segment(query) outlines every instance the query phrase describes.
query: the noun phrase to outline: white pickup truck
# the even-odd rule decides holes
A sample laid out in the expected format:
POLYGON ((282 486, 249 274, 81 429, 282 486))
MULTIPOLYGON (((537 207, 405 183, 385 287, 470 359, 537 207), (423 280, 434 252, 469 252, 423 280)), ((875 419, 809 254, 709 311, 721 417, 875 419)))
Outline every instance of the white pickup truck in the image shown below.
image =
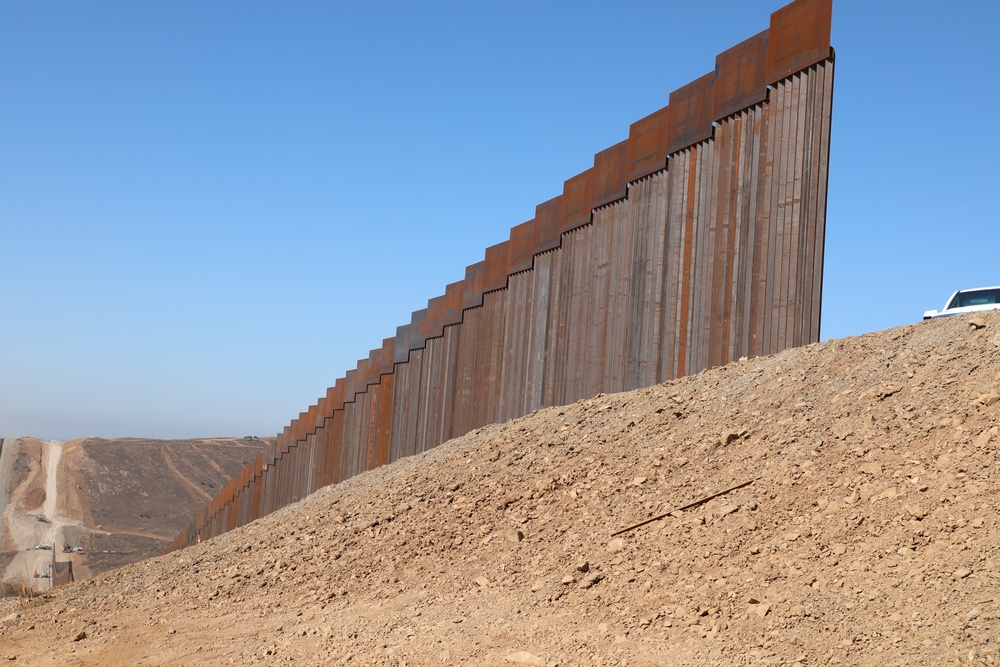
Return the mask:
POLYGON ((923 315, 924 320, 963 314, 973 312, 1000 308, 1000 286, 985 287, 956 291, 948 300, 942 311, 932 310, 926 311, 923 315))

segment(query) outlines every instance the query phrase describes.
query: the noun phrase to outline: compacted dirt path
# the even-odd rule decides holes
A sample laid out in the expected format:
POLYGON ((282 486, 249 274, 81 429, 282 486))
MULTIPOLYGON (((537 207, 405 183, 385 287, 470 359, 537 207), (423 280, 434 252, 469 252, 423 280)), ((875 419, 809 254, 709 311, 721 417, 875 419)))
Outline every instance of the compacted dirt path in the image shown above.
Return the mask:
MULTIPOLYGON (((83 555, 61 553, 62 545, 66 543, 66 528, 71 526, 77 529, 81 527, 80 522, 66 518, 59 508, 59 492, 61 463, 64 443, 57 441, 42 441, 31 439, 32 443, 41 445, 40 473, 44 475, 41 486, 44 490, 44 499, 38 509, 28 510, 24 507, 24 494, 37 485, 35 476, 39 472, 33 471, 25 482, 13 491, 4 523, 8 547, 18 552, 7 567, 4 576, 4 580, 27 580, 34 590, 45 590, 51 587, 50 566, 55 560, 72 562, 76 571, 89 576, 83 555)), ((12 449, 23 444, 22 439, 8 439, 7 444, 12 449)))
POLYGON ((121 568, 0 612, 0 659, 39 666, 154 665, 529 665, 555 667, 602 665, 992 665, 1000 658, 1000 312, 973 318, 949 318, 788 351, 769 358, 746 360, 643 390, 594 398, 476 431, 436 448, 326 489, 243 528, 182 551, 121 568), (659 515, 667 516, 633 530, 616 532, 659 515))

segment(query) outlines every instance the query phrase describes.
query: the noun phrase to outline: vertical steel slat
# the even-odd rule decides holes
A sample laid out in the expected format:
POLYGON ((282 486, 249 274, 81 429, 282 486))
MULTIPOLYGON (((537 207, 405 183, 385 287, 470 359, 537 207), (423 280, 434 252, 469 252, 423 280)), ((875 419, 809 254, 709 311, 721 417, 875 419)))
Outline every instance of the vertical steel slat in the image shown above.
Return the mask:
POLYGON ((813 306, 809 319, 809 329, 807 342, 818 341, 820 336, 821 314, 820 308, 823 278, 827 201, 827 188, 830 154, 831 122, 833 98, 834 62, 831 60, 818 66, 822 76, 822 102, 818 108, 819 143, 815 184, 815 207, 812 212, 817 229, 814 241, 815 247, 812 269, 813 273, 811 300, 813 306))
POLYGON ((406 391, 408 384, 409 362, 396 364, 394 374, 394 380, 391 423, 389 441, 389 461, 394 461, 405 456, 404 451, 405 413, 408 406, 408 398, 406 391))
POLYGON ((610 235, 611 227, 606 215, 602 215, 600 221, 588 228, 592 239, 590 249, 592 254, 586 263, 591 267, 592 281, 587 290, 586 301, 589 310, 586 324, 583 328, 586 335, 586 347, 578 360, 584 361, 587 373, 582 398, 595 395, 601 392, 605 384, 604 372, 607 364, 608 350, 608 316, 611 276, 609 254, 611 250, 610 235))
POLYGON ((663 172, 652 176, 645 181, 648 186, 648 205, 643 207, 643 217, 646 230, 645 236, 651 239, 646 246, 646 253, 651 259, 646 275, 648 282, 646 289, 648 309, 641 312, 648 323, 645 328, 645 339, 640 353, 644 355, 639 376, 644 386, 666 380, 665 366, 662 360, 663 339, 665 335, 666 300, 666 271, 667 267, 669 211, 670 204, 669 177, 667 173, 663 172))
POLYGON ((460 434, 455 434, 455 412, 459 357, 463 327, 459 325, 446 327, 444 336, 445 360, 443 379, 445 384, 443 388, 443 419, 438 445, 460 434))
POLYGON ((527 350, 526 371, 524 393, 524 412, 528 413, 543 406, 546 363, 545 358, 549 334, 550 310, 552 306, 551 291, 553 280, 552 271, 553 259, 562 250, 551 250, 535 256, 534 270, 531 275, 533 296, 529 322, 529 344, 527 350))
POLYGON ((424 368, 423 362, 424 350, 411 350, 410 355, 408 385, 404 395, 406 406, 404 440, 404 456, 419 453, 418 436, 421 418, 420 409, 420 390, 424 368))
MULTIPOLYGON (((544 342, 544 353, 542 377, 541 404, 546 406, 559 404, 564 363, 566 332, 566 303, 564 297, 564 291, 567 272, 565 266, 567 253, 565 238, 563 247, 546 255, 547 262, 550 267, 550 285, 548 303, 546 308, 549 320, 547 324, 546 338, 544 342)), ((566 239, 572 238, 573 234, 569 234, 566 239)))
POLYGON ((476 361, 477 351, 481 343, 482 306, 465 311, 458 346, 458 355, 456 363, 455 394, 455 403, 452 430, 453 437, 466 433, 476 428, 476 403, 478 398, 475 380, 477 373, 476 361))
POLYGON ((775 291, 780 289, 782 245, 783 210, 780 206, 783 196, 784 187, 782 169, 784 165, 782 139, 786 129, 787 84, 782 81, 772 88, 772 99, 770 107, 773 113, 772 121, 769 130, 774 140, 769 142, 768 189, 769 209, 767 253, 764 258, 765 284, 765 294, 761 312, 763 334, 759 354, 770 354, 774 341, 774 322, 777 312, 775 291))
POLYGON ((627 311, 630 294, 627 288, 628 276, 631 269, 629 252, 631 241, 628 217, 622 214, 627 205, 611 205, 600 208, 601 217, 608 221, 609 256, 608 275, 608 295, 606 304, 605 363, 602 371, 603 381, 602 392, 618 392, 624 389, 623 376, 625 371, 624 350, 626 333, 625 320, 622 314, 623 307, 627 311))
MULTIPOLYGON (((790 239, 788 251, 789 261, 789 280, 784 294, 787 305, 781 325, 783 331, 782 347, 792 346, 797 338, 798 327, 792 322, 787 321, 789 317, 793 318, 801 316, 800 298, 803 286, 803 245, 805 241, 803 234, 808 235, 808 225, 802 225, 802 211, 804 179, 803 162, 805 158, 806 146, 798 144, 793 151, 789 229, 790 239)), ((797 75, 794 101, 794 131, 792 135, 794 141, 803 141, 807 135, 805 130, 807 106, 805 96, 810 84, 810 78, 804 72, 797 75)))
POLYGON ((477 392, 481 399, 478 405, 476 427, 497 421, 499 402, 499 391, 503 362, 501 353, 503 341, 503 326, 507 301, 506 289, 485 294, 483 301, 483 314, 482 345, 479 350, 477 365, 481 374, 476 378, 477 392))

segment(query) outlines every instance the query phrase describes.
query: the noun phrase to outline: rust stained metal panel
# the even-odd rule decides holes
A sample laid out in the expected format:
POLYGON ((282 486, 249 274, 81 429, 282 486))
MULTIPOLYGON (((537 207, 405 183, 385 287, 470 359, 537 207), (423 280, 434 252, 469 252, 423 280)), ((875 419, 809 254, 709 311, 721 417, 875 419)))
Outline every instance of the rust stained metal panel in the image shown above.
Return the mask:
POLYGON ((567 286, 567 278, 564 263, 568 254, 568 245, 572 243, 575 232, 564 238, 561 246, 557 251, 550 254, 550 267, 552 284, 549 290, 549 297, 547 307, 548 316, 546 340, 544 344, 544 360, 542 394, 542 405, 557 405, 560 397, 564 369, 567 303, 563 293, 567 286))
POLYGON ((639 262, 636 256, 637 246, 635 242, 635 225, 626 202, 621 201, 600 211, 603 216, 610 216, 610 223, 612 227, 611 297, 609 305, 608 330, 608 351, 605 375, 607 379, 605 386, 611 391, 624 391, 627 387, 628 364, 627 351, 632 339, 631 328, 635 321, 629 319, 630 302, 638 296, 631 289, 633 272, 638 268, 639 262))
POLYGON ((390 374, 394 371, 395 357, 395 351, 396 343, 394 337, 383 339, 381 351, 379 371, 380 375, 390 374))
POLYGON ((441 435, 448 383, 445 377, 446 369, 445 358, 446 338, 442 336, 428 341, 425 356, 425 367, 428 371, 425 375, 426 382, 422 392, 426 400, 426 421, 423 428, 421 443, 422 450, 425 451, 441 443, 441 435))
POLYGON ((535 220, 530 220, 512 228, 509 240, 509 259, 508 274, 514 274, 531 268, 535 249, 535 220))
POLYGON ((352 476, 364 471, 366 467, 364 433, 364 424, 366 420, 367 400, 369 393, 357 393, 355 402, 348 405, 345 410, 347 430, 346 429, 345 445, 347 445, 348 476, 352 476))
POLYGON ((550 320, 549 311, 551 297, 553 257, 559 252, 549 252, 536 257, 534 269, 530 277, 531 283, 532 300, 527 327, 527 368, 522 389, 523 399, 523 413, 528 413, 543 406, 543 396, 546 345, 549 330, 548 325, 550 320))
POLYGON ((426 451, 429 447, 428 441, 432 430, 435 411, 434 397, 432 387, 435 374, 435 364, 437 356, 438 339, 428 340, 422 354, 421 382, 415 396, 418 400, 418 425, 415 442, 417 452, 426 451))
POLYGON ((629 182, 637 180, 666 167, 668 154, 667 147, 672 133, 672 111, 669 105, 631 124, 629 133, 627 157, 627 178, 629 182))
POLYGON ((486 252, 483 285, 483 294, 496 290, 506 288, 509 263, 509 242, 505 241, 487 248, 486 252))
POLYGON ((307 495, 315 491, 318 487, 318 480, 317 476, 318 472, 317 460, 318 460, 317 434, 314 433, 306 439, 305 447, 304 494, 307 495))
POLYGON ((307 409, 307 411, 301 412, 295 422, 293 432, 292 445, 305 437, 307 431, 310 413, 310 410, 307 409))
POLYGON ((478 399, 477 382, 479 378, 476 365, 476 354, 481 345, 481 335, 482 307, 466 310, 460 330, 457 365, 456 370, 452 430, 453 436, 469 432, 478 425, 475 418, 475 409, 478 399))
POLYGON ((721 277, 716 277, 724 271, 721 255, 721 250, 717 242, 722 236, 718 217, 719 207, 718 172, 716 166, 718 162, 718 141, 713 141, 706 144, 700 152, 702 177, 699 218, 699 224, 702 230, 702 237, 699 241, 699 280, 696 286, 699 293, 697 344, 697 366, 700 371, 712 366, 711 357, 713 342, 718 340, 721 329, 716 327, 712 317, 717 310, 714 305, 722 298, 723 290, 714 288, 721 282, 721 277))
POLYGON ((761 102, 767 98, 767 71, 768 31, 766 30, 757 35, 731 48, 717 56, 712 88, 713 102, 712 120, 718 120, 761 102))
POLYGON ((507 301, 507 290, 489 292, 484 297, 480 343, 475 360, 477 395, 475 404, 477 425, 494 423, 497 415, 499 392, 503 361, 501 352, 502 348, 503 324, 507 301))
POLYGON ((832 0, 796 0, 772 13, 770 23, 767 72, 767 82, 771 84, 832 56, 830 40, 832 17, 832 0))
POLYGON ((812 203, 812 219, 817 231, 814 238, 812 289, 813 298, 807 317, 809 328, 807 342, 818 341, 820 336, 822 291, 826 223, 827 193, 832 105, 834 82, 834 61, 819 65, 817 70, 823 74, 822 82, 818 87, 822 95, 821 101, 817 101, 817 123, 815 149, 815 174, 813 183, 815 199, 812 203))
POLYGON ((445 301, 443 322, 443 326, 455 325, 462 322, 463 312, 464 280, 447 285, 445 295, 445 301))
POLYGON ((336 389, 334 385, 327 388, 326 399, 327 416, 332 415, 333 411, 342 408, 342 401, 338 401, 336 395, 336 389))
POLYGON ((427 316, 427 308, 412 312, 411 322, 408 332, 408 344, 410 351, 425 347, 426 336, 424 334, 424 327, 423 323, 427 316))
POLYGON ((342 468, 344 479, 357 474, 360 470, 357 464, 360 444, 360 428, 358 416, 359 410, 358 401, 345 404, 344 445, 342 463, 342 468))
POLYGON ((397 327, 397 332, 395 338, 395 348, 394 363, 407 363, 410 351, 409 338, 410 325, 402 325, 397 327))
POLYGON ((338 378, 333 388, 333 410, 342 410, 345 400, 346 378, 338 378))
POLYGON ((355 400, 355 395, 361 390, 361 386, 356 369, 347 370, 345 381, 345 410, 347 404, 353 403, 355 400))
POLYGON ((315 406, 311 405, 306 411, 300 414, 297 424, 296 435, 296 442, 303 440, 307 436, 312 424, 315 406))
POLYGON ((363 463, 363 470, 370 470, 376 467, 375 461, 376 455, 376 435, 377 431, 376 422, 377 402, 379 391, 379 385, 370 387, 364 398, 363 408, 361 414, 363 421, 363 429, 361 438, 363 453, 360 459, 363 463))
POLYGON ((454 431, 456 393, 457 389, 458 361, 460 352, 463 327, 459 326, 453 326, 445 329, 443 338, 444 358, 444 364, 441 411, 441 429, 437 444, 444 442, 457 435, 454 431))
POLYGON ((466 275, 464 281, 464 289, 462 303, 462 308, 465 309, 477 307, 482 305, 483 289, 485 273, 485 260, 466 267, 466 275))
POLYGON ((369 356, 367 360, 367 366, 366 385, 371 385, 379 382, 381 362, 382 347, 370 350, 369 356))
POLYGON ((425 340, 441 336, 443 330, 446 306, 445 301, 446 297, 443 295, 430 299, 428 302, 427 314, 422 323, 421 328, 421 334, 425 340))
POLYGON ((562 196, 560 195, 536 206, 535 219, 535 242, 534 253, 539 254, 559 247, 561 243, 562 216, 562 196))
MULTIPOLYGON (((402 388, 402 402, 403 412, 401 425, 402 429, 402 456, 408 456, 419 452, 417 441, 420 431, 420 389, 424 368, 423 364, 424 348, 412 352, 408 365, 408 369, 406 386, 402 388)), ((397 395, 401 392, 397 391, 397 395)))
POLYGON ((331 422, 331 419, 324 420, 324 424, 316 433, 313 440, 313 452, 310 473, 313 485, 317 488, 331 483, 329 469, 329 438, 330 434, 328 428, 331 422))
POLYGON ((500 323, 502 334, 500 338, 502 364, 499 381, 498 404, 498 420, 505 421, 522 414, 522 403, 524 396, 524 375, 527 359, 526 346, 530 342, 525 319, 530 310, 532 274, 520 273, 511 277, 505 295, 508 306, 505 310, 504 321, 500 323))
POLYGON ((594 160, 593 194, 592 207, 596 208, 626 197, 628 178, 628 140, 625 140, 596 154, 594 160))
POLYGON ((594 195, 594 169, 593 167, 565 181, 562 199, 562 233, 568 232, 591 222, 592 210, 594 195))
POLYGON ((344 479, 341 468, 342 464, 344 440, 343 436, 344 424, 344 410, 336 411, 331 421, 329 441, 330 445, 330 456, 329 467, 331 478, 331 482, 338 482, 344 479))
POLYGON ((705 75, 670 93, 671 131, 667 144, 667 153, 671 154, 705 140, 711 138, 713 130, 712 121, 712 85, 714 72, 705 75))
POLYGON ((584 312, 580 320, 583 337, 583 349, 577 351, 576 362, 584 367, 583 396, 592 396, 603 391, 605 378, 604 373, 607 363, 608 349, 607 345, 608 307, 610 300, 610 259, 609 254, 612 250, 610 240, 610 226, 607 222, 607 215, 602 215, 586 232, 590 237, 590 257, 584 269, 591 272, 589 284, 583 295, 584 312))
POLYGON ((382 376, 379 387, 375 431, 375 465, 380 466, 390 463, 389 448, 392 426, 395 375, 390 373, 382 376))
POLYGON ((425 450, 435 447, 442 442, 441 434, 445 418, 445 408, 448 393, 447 389, 450 384, 446 375, 446 346, 447 334, 433 341, 433 349, 429 341, 428 350, 430 352, 429 359, 426 393, 428 401, 428 420, 425 427, 425 436, 422 444, 425 450))
POLYGON ((764 319, 763 314, 767 281, 766 272, 770 234, 770 181, 773 164, 770 147, 773 128, 771 109, 774 100, 770 100, 762 109, 760 121, 761 142, 758 148, 756 203, 752 224, 752 241, 750 275, 747 329, 748 333, 747 346, 747 356, 759 356, 763 345, 764 319))
POLYGON ((321 428, 329 410, 327 398, 324 395, 317 403, 312 426, 313 430, 321 428))
POLYGON ((356 378, 358 389, 357 388, 358 393, 366 392, 369 379, 369 368, 370 362, 368 358, 358 360, 356 370, 356 378))
POLYGON ((397 364, 393 374, 394 380, 394 394, 392 404, 393 412, 392 416, 389 449, 390 460, 397 460, 405 455, 406 416, 412 399, 407 393, 409 385, 410 362, 397 364))

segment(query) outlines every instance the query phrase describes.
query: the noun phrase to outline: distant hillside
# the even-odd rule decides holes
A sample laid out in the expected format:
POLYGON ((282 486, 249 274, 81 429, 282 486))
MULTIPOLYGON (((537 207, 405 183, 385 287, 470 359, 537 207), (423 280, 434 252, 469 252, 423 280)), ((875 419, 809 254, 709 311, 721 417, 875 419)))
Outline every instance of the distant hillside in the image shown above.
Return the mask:
POLYGON ((220 488, 267 445, 261 438, 217 438, 180 440, 116 439, 89 438, 64 442, 46 441, 30 438, 4 439, 0 451, 0 490, 4 495, 0 572, 5 580, 26 578, 26 574, 40 588, 48 588, 48 581, 33 576, 44 571, 51 555, 34 548, 37 544, 52 544, 58 553, 64 544, 83 549, 69 557, 59 554, 58 560, 72 560, 76 580, 155 555, 215 496, 220 488))

